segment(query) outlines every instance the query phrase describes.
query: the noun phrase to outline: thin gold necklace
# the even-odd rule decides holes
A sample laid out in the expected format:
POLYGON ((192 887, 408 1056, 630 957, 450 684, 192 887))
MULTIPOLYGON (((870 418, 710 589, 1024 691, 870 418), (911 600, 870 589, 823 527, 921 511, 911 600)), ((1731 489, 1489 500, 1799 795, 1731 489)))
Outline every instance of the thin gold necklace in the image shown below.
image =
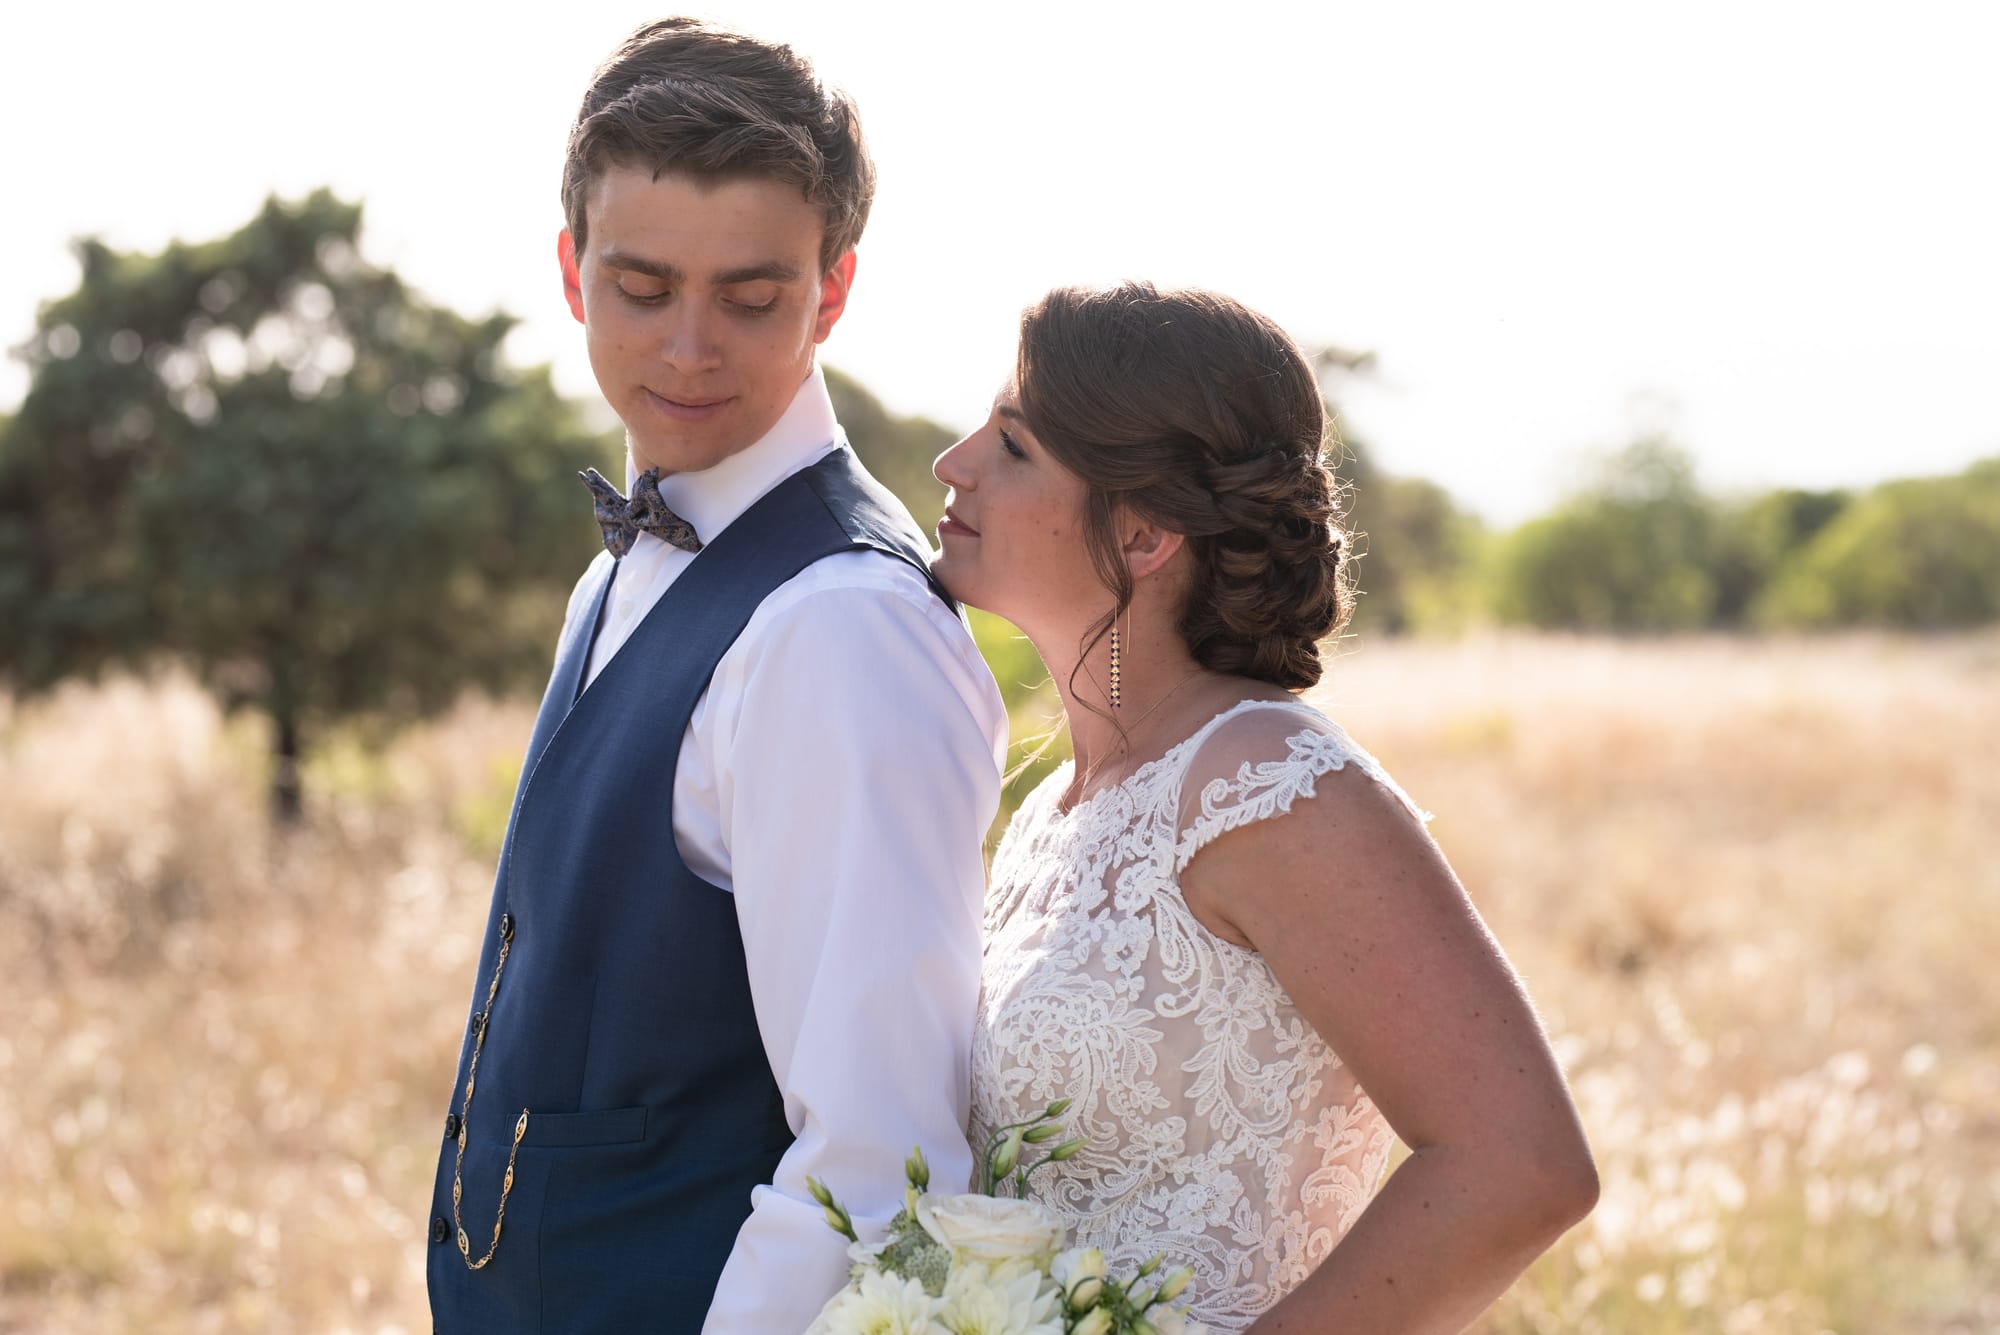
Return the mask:
MULTIPOLYGON (((1206 670, 1198 665, 1180 679, 1165 693, 1132 720, 1131 725, 1122 730, 1122 740, 1129 755, 1132 732, 1152 714, 1159 709, 1183 687, 1206 670)), ((1083 775, 1083 784, 1078 787, 1078 794, 1067 806, 1066 810, 1073 810, 1085 800, 1083 793, 1085 787, 1095 782, 1102 770, 1094 765, 1083 775)))

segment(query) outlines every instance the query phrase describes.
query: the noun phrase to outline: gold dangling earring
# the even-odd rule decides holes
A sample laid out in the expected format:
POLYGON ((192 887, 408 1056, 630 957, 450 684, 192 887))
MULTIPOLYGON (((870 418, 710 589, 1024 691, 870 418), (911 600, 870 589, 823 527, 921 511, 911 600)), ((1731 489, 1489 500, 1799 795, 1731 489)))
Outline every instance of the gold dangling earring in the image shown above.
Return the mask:
POLYGON ((1115 613, 1110 635, 1109 702, 1113 709, 1121 708, 1121 639, 1115 613))

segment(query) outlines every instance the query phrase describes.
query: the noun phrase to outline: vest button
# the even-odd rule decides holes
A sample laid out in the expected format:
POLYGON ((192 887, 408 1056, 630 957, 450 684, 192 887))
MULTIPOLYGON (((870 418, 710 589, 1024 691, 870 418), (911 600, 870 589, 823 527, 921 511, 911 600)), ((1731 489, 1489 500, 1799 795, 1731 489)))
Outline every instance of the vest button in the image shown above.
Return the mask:
POLYGON ((460 1126, 460 1118, 455 1112, 446 1116, 444 1135, 446 1140, 456 1140, 460 1126))
POLYGON ((511 913, 503 913, 500 920, 499 929, 501 940, 510 942, 514 938, 515 924, 511 913))
POLYGON ((450 1236, 450 1226, 448 1221, 440 1215, 433 1219, 431 1227, 431 1235, 434 1243, 444 1243, 450 1236))

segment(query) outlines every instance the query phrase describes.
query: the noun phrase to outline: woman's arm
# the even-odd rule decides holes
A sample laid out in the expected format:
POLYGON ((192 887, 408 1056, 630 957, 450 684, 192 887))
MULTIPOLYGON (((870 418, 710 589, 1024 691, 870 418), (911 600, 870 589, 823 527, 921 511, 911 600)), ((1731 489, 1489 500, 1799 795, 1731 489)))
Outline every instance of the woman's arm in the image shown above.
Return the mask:
POLYGON ((1403 804, 1355 766, 1328 774, 1281 819, 1258 821, 1216 838, 1182 872, 1182 890, 1198 919, 1221 936, 1259 949, 1304 1016, 1343 1060, 1411 1151, 1341 1242, 1308 1280, 1255 1324, 1255 1335, 1301 1335, 1332 1331, 1421 1332, 1462 1330, 1597 1200, 1596 1171, 1565 1082, 1523 987, 1435 844, 1403 804))

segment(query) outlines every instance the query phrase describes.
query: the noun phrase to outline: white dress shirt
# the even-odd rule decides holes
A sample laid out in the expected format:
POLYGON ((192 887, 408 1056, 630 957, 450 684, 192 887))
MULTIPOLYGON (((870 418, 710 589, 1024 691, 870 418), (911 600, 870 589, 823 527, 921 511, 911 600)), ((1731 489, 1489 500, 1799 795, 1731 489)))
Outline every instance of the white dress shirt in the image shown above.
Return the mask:
MULTIPOLYGON (((804 1181, 821 1179, 851 1212, 858 1231, 879 1236, 901 1204, 904 1158, 921 1144, 944 1191, 963 1189, 972 1168, 966 1138, 970 1043, 979 983, 983 837, 996 809, 1008 727, 1000 695, 967 629, 907 562, 871 550, 824 557, 770 593, 720 662, 688 725, 674 781, 672 834, 689 869, 735 895, 759 1031, 796 1141, 752 1202, 708 1312, 704 1335, 798 1335, 847 1276, 846 1242, 830 1229, 804 1181)), ((781 419, 763 439, 709 469, 662 478, 662 497, 708 541, 777 484, 844 442, 817 366, 781 419)), ((642 533, 616 570, 586 677, 591 682, 695 556, 642 533)), ((569 620, 587 615, 595 564, 570 599, 569 620)))

